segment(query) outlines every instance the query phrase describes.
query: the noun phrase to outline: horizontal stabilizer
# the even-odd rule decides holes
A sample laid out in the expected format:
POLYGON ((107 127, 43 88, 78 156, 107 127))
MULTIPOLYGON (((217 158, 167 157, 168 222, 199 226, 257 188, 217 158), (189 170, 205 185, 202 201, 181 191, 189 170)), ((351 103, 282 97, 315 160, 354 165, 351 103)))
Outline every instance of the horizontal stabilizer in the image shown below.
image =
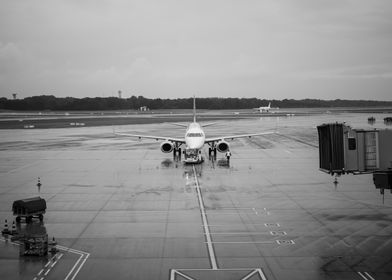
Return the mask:
POLYGON ((174 123, 170 122, 169 124, 181 127, 183 127, 187 128, 188 126, 188 124, 174 123))
POLYGON ((214 125, 218 122, 213 122, 215 123, 200 124, 201 127, 205 127, 214 125))

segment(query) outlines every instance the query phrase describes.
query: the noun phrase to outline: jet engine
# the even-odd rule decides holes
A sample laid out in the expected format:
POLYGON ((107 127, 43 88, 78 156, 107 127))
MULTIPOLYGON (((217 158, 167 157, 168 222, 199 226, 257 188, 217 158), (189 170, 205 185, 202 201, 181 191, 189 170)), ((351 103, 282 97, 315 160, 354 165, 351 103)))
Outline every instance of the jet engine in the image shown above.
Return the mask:
POLYGON ((221 140, 223 141, 219 141, 216 146, 217 150, 222 153, 223 153, 229 150, 229 143, 226 143, 228 142, 221 140))
POLYGON ((173 151, 174 147, 174 145, 170 142, 167 141, 163 142, 160 146, 161 151, 164 153, 169 153, 173 151))

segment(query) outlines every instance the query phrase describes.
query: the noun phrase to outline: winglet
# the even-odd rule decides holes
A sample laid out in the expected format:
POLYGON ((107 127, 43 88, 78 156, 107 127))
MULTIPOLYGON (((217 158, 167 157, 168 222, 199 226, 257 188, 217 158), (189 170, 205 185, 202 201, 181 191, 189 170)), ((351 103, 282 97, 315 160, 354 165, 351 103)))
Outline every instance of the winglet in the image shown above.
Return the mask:
POLYGON ((193 99, 193 122, 196 122, 196 98, 194 94, 193 99))

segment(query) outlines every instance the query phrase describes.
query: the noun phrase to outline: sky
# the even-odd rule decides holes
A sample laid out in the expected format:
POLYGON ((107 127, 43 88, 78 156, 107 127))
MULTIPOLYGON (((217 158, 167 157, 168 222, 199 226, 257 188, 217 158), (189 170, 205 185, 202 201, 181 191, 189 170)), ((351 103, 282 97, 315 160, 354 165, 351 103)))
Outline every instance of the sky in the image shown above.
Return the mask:
POLYGON ((216 0, 159 0, 155 1, 77 0, 0 0, 0 97, 11 98, 12 93, 17 93, 19 98, 45 94, 60 97, 101 97, 116 96, 121 89, 124 99, 133 95, 153 98, 186 98, 195 95, 199 97, 255 97, 263 99, 345 99, 392 100, 392 1, 388 0, 216 0))

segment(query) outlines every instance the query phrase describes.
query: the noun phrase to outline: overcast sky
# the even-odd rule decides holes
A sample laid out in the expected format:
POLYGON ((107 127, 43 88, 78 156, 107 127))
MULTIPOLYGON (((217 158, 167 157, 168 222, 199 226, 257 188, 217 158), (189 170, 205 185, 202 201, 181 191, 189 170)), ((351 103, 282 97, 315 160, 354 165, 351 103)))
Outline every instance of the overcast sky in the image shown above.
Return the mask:
POLYGON ((11 98, 11 93, 17 93, 20 98, 36 95, 49 94, 61 97, 70 96, 77 97, 114 96, 121 89, 124 98, 133 95, 167 98, 198 96, 276 98, 365 99, 392 100, 392 0, 323 0, 251 1, 245 0, 171 1, 57 0, 0 0, 0 96, 11 98))

